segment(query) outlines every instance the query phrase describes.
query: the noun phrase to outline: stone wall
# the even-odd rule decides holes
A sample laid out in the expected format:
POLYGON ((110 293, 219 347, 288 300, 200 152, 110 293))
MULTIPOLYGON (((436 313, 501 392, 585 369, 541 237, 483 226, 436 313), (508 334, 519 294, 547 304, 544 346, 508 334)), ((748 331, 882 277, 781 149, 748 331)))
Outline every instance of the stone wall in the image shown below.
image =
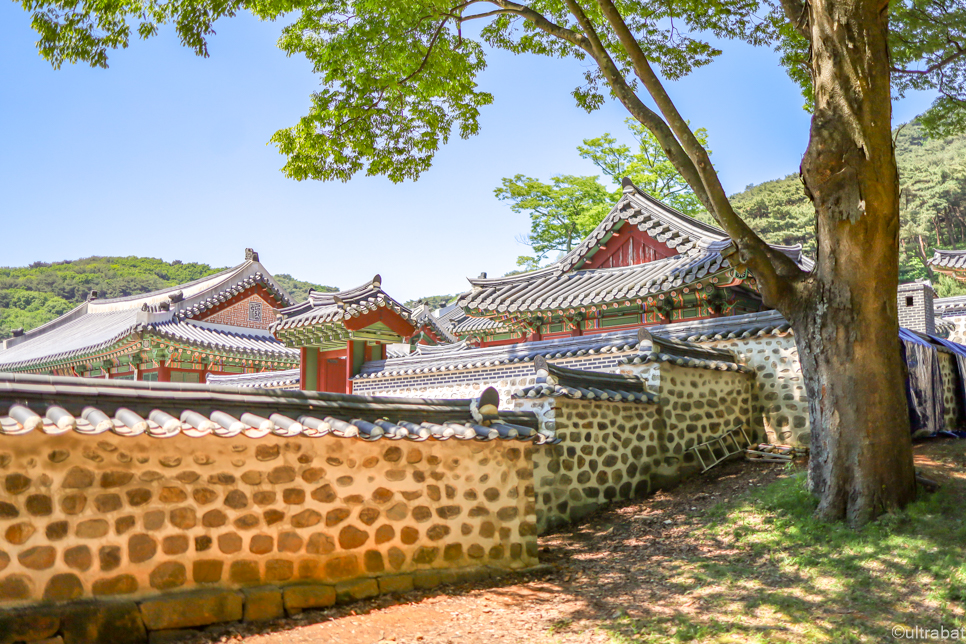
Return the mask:
POLYGON ((651 478, 662 467, 661 440, 665 433, 659 405, 651 404, 598 402, 558 398, 546 399, 552 407, 560 443, 540 450, 534 456, 534 473, 537 484, 536 511, 538 531, 542 533, 583 517, 609 502, 644 495, 658 487, 651 485, 651 478))
MULTIPOLYGON (((752 416, 748 424, 758 438, 778 443, 808 446, 810 437, 808 406, 796 345, 792 333, 702 343, 707 346, 735 351, 742 363, 755 370, 751 385, 752 416)), ((477 396, 486 386, 493 386, 499 391, 502 405, 507 409, 512 395, 536 382, 532 363, 520 363, 493 367, 447 371, 414 376, 397 376, 354 380, 353 391, 363 395, 402 396, 429 398, 463 398, 477 396)), ((577 369, 642 375, 654 391, 658 388, 655 365, 623 365, 619 364, 638 355, 635 351, 555 360, 551 361, 554 365, 577 369)))
POLYGON ((751 420, 751 374, 736 372, 683 367, 670 363, 665 363, 660 366, 660 403, 667 432, 663 442, 664 453, 669 456, 680 458, 687 449, 721 435, 728 430, 740 425, 747 429, 751 420))
POLYGON ((948 339, 953 342, 962 344, 966 344, 966 315, 960 313, 942 317, 943 321, 952 323, 954 327, 948 339))
POLYGON ((375 588, 385 580, 420 571, 484 566, 505 569, 523 568, 537 563, 536 512, 532 473, 533 446, 515 441, 366 441, 330 436, 319 438, 176 436, 172 438, 122 437, 109 433, 87 437, 72 430, 57 437, 34 431, 24 435, 4 437, 0 451, 0 606, 48 600, 57 602, 85 598, 143 598, 174 591, 212 587, 233 588, 313 582, 332 585, 360 580, 375 588))
POLYGON ((938 352, 938 358, 943 382, 945 414, 945 427, 950 430, 959 428, 964 419, 963 401, 961 400, 959 376, 955 356, 950 353, 938 352))
MULTIPOLYGON (((753 433, 749 438, 775 443, 808 446, 810 438, 808 403, 796 345, 791 333, 779 336, 767 335, 763 337, 726 340, 702 343, 706 346, 732 351, 738 358, 739 362, 754 370, 754 374, 746 378, 750 401, 750 415, 747 425, 753 433)), ((621 373, 641 375, 653 391, 663 388, 663 376, 669 372, 664 364, 659 371, 653 364, 625 365, 620 368, 621 373)), ((710 373, 729 374, 733 372, 717 372, 704 370, 710 373)))
POLYGON ((616 403, 564 398, 524 399, 518 401, 518 408, 536 411, 554 424, 561 443, 539 451, 534 455, 537 525, 540 533, 585 516, 605 503, 637 497, 674 483, 699 468, 694 454, 685 454, 686 450, 741 424, 748 430, 751 417, 751 374, 682 367, 664 362, 651 372, 660 385, 659 403, 616 403))
POLYGON ((717 348, 724 348, 734 352, 741 362, 755 371, 751 392, 752 417, 751 424, 757 438, 768 442, 806 447, 810 444, 810 427, 808 401, 797 348, 793 335, 788 333, 784 335, 722 341, 708 344, 717 348))

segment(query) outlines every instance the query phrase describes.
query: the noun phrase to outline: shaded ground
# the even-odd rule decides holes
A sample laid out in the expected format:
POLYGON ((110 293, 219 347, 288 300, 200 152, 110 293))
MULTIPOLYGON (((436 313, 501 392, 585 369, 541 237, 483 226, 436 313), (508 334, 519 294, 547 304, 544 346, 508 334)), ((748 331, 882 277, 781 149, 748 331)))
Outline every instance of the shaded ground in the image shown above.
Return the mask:
POLYGON ((952 628, 966 626, 966 528, 963 520, 966 497, 966 441, 936 440, 916 446, 917 468, 944 486, 899 515, 887 517, 859 532, 811 520, 814 503, 805 491, 801 470, 782 465, 730 462, 673 490, 605 510, 574 530, 541 537, 541 560, 551 567, 541 574, 378 599, 264 624, 212 627, 200 641, 287 644, 310 642, 422 644, 512 642, 543 644, 692 641, 705 642, 893 642, 892 627, 952 628))

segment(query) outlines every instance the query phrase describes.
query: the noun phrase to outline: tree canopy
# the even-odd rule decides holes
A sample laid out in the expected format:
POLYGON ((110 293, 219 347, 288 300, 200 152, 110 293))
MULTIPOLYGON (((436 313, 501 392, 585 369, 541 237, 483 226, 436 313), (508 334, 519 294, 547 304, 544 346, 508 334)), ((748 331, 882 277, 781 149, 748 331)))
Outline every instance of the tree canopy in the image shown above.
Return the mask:
MULTIPOLYGON (((624 177, 629 177, 635 185, 657 199, 689 216, 699 216, 706 213, 694 192, 668 158, 655 136, 645 127, 630 117, 625 122, 632 137, 637 144, 636 151, 624 143, 619 143, 609 132, 597 138, 585 139, 578 149, 581 158, 589 160, 619 187, 624 177)), ((707 149, 707 131, 702 127, 693 132, 699 143, 707 149)), ((618 187, 614 194, 619 195, 618 187)))
MULTIPOLYGON (((622 178, 628 177, 652 196, 689 215, 708 217, 694 193, 664 154, 655 137, 645 128, 631 119, 626 119, 628 128, 637 145, 636 151, 607 132, 598 138, 584 139, 577 149, 579 156, 590 161, 614 184, 610 189, 601 184, 598 176, 557 175, 548 183, 520 174, 504 179, 494 193, 499 200, 509 201, 514 212, 528 214, 531 220, 530 234, 518 238, 519 242, 532 248, 535 254, 519 256, 516 264, 529 270, 535 269, 552 254, 568 252, 600 223, 620 197, 622 178)), ((706 133, 703 129, 695 132, 702 144, 708 142, 706 133)))
POLYGON ((495 190, 496 198, 511 202, 511 209, 518 213, 528 213, 531 221, 530 234, 518 238, 519 242, 530 246, 535 254, 518 257, 517 264, 528 269, 535 269, 550 255, 568 252, 599 223, 613 204, 612 191, 600 184, 596 176, 560 175, 553 177, 550 184, 519 174, 511 178, 503 178, 501 186, 495 190))
POLYGON ((269 20, 291 12, 293 19, 278 43, 285 53, 306 55, 322 82, 305 117, 272 139, 287 158, 283 172, 296 179, 346 180, 357 173, 382 174, 395 181, 418 178, 431 164, 435 152, 455 133, 464 138, 479 132, 479 113, 494 98, 476 84, 489 48, 566 59, 582 69, 585 81, 571 93, 578 105, 588 111, 599 109, 610 96, 651 133, 702 205, 734 242, 734 264, 750 270, 766 304, 784 313, 794 330, 809 398, 813 440, 809 484, 820 500, 819 515, 861 524, 916 497, 895 298, 898 279, 899 190, 891 127, 891 99, 910 90, 935 89, 940 96, 922 119, 927 132, 948 134, 966 127, 966 57, 961 45, 966 27, 966 8, 938 0, 688 0, 672 3, 643 0, 263 0, 132 0, 122 3, 80 3, 64 0, 22 0, 41 36, 38 49, 55 65, 79 60, 106 66, 108 49, 127 46, 132 35, 153 36, 161 23, 172 22, 185 45, 204 55, 214 20, 244 9, 269 20), (766 242, 735 211, 704 147, 665 87, 721 54, 707 35, 777 48, 792 79, 800 84, 812 116, 809 144, 802 159, 801 178, 816 213, 817 263, 808 273, 766 242))

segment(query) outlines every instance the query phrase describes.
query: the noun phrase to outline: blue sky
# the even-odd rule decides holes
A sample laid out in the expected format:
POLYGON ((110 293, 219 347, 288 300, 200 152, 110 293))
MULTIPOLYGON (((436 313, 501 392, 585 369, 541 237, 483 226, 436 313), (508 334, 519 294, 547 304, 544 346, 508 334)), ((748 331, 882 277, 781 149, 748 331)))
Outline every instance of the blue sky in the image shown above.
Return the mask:
MULTIPOLYGON (((495 94, 495 104, 483 110, 481 135, 465 141, 457 139, 438 152, 433 168, 416 183, 395 184, 383 178, 358 177, 346 183, 294 182, 278 172, 284 160, 267 141, 275 131, 296 123, 318 83, 304 59, 288 58, 274 46, 282 24, 261 23, 245 15, 218 23, 205 60, 180 47, 171 31, 112 54, 108 70, 69 65, 55 72, 36 52, 28 15, 15 3, 0 3, 0 220, 4 242, 0 247, 0 267, 97 255, 140 255, 226 266, 241 262, 244 248, 255 247, 269 270, 348 289, 381 272, 386 291, 400 299, 466 290, 466 277, 485 271, 493 277, 515 268, 515 258, 528 250, 514 239, 528 230, 528 220, 492 196, 502 177, 520 173, 547 179, 555 173, 594 174, 594 168, 576 156, 580 140, 606 132, 623 135, 625 112, 616 103, 590 115, 575 107, 569 92, 582 81, 579 63, 492 52, 480 85, 495 94)), ((714 159, 728 193, 796 171, 807 142, 809 120, 797 91, 769 51, 728 43, 721 59, 668 89, 691 124, 707 128, 714 159)), ((927 108, 931 98, 918 94, 894 105, 895 123, 906 121, 927 108)))

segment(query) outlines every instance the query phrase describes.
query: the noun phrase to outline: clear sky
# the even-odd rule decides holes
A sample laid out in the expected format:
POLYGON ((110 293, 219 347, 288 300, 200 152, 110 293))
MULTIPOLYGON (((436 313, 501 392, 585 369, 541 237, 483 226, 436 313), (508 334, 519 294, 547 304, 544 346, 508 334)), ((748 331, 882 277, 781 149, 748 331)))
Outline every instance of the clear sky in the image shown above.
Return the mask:
MULTIPOLYGON (((528 230, 529 221, 492 196, 501 177, 523 173, 546 180, 556 173, 594 174, 594 168, 575 154, 580 140, 607 132, 623 136, 625 112, 617 103, 589 115, 575 106, 569 92, 582 81, 580 63, 492 52, 480 85, 495 94, 495 104, 483 110, 480 136, 452 141, 437 154, 434 167, 415 183, 394 184, 383 178, 358 177, 347 183, 294 182, 278 172, 284 160, 267 141, 276 130, 292 125, 307 110, 309 94, 319 86, 305 59, 288 58, 275 47, 281 24, 261 23, 246 15, 219 22, 209 44, 211 58, 203 59, 182 48, 170 30, 111 55, 109 70, 69 65, 56 72, 37 54, 28 15, 15 3, 0 4, 0 267, 100 255, 139 255, 228 266, 241 262, 245 247, 255 248, 270 271, 343 288, 354 287, 380 272, 385 290, 400 300, 466 290, 466 276, 499 275, 515 268, 515 258, 528 250, 514 239, 528 230)), ((720 60, 668 88, 685 116, 708 131, 712 156, 728 193, 796 171, 807 142, 809 119, 798 93, 771 52, 730 43, 720 60)), ((894 105, 895 123, 907 121, 927 107, 931 98, 919 94, 894 105)))

